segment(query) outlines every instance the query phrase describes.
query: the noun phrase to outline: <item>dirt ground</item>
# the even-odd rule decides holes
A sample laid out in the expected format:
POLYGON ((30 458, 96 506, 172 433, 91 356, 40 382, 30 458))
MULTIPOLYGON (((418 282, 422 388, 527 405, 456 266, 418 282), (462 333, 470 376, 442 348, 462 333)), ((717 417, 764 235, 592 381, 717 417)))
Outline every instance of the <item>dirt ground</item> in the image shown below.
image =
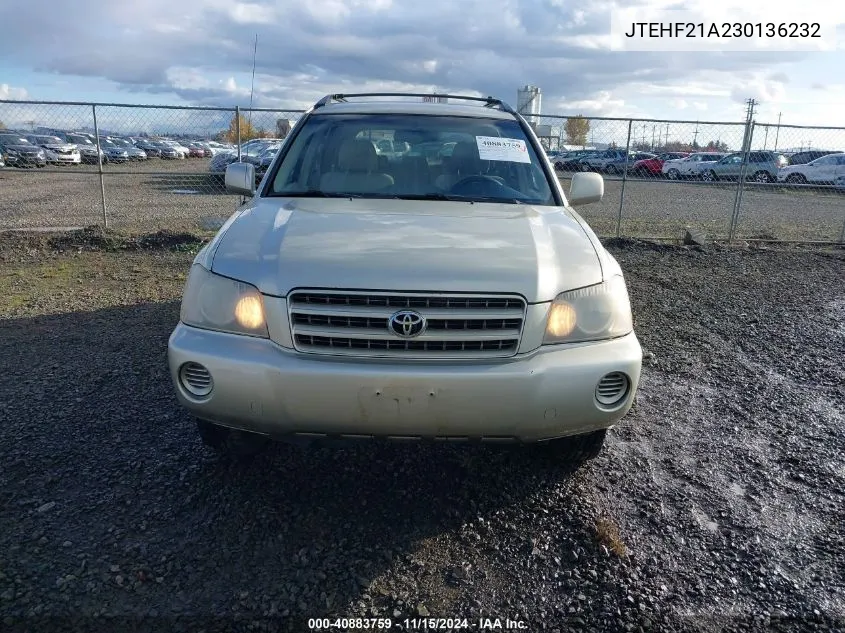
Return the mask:
POLYGON ((279 444, 246 467, 219 459, 200 445, 191 420, 177 405, 166 367, 166 341, 178 318, 178 301, 192 255, 207 235, 161 234, 130 239, 97 231, 68 236, 0 234, 0 624, 4 631, 127 630, 307 630, 307 617, 466 618, 475 631, 480 617, 520 619, 530 631, 651 631, 844 630, 845 610, 845 250, 669 247, 626 239, 608 243, 626 273, 645 361, 640 391, 633 411, 611 432, 602 455, 575 473, 516 452, 484 447, 367 443, 337 448, 302 449, 279 444))

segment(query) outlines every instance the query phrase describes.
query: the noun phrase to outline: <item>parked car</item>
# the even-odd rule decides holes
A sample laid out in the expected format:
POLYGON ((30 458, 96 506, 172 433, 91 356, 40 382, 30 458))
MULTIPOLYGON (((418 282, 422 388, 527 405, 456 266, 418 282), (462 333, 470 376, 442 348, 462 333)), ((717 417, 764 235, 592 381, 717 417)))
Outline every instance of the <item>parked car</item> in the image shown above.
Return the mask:
POLYGON ((780 169, 777 175, 777 181, 795 184, 833 184, 841 176, 845 176, 845 153, 834 153, 825 155, 806 164, 789 165, 780 169))
POLYGON ((806 151, 796 152, 788 155, 788 165, 799 165, 806 164, 817 159, 831 154, 835 154, 840 152, 829 150, 808 150, 806 151))
POLYGON ((572 207, 601 200, 605 184, 599 174, 573 174, 568 200, 530 125, 509 106, 491 98, 489 106, 425 104, 409 94, 406 101, 359 102, 351 95, 328 96, 306 112, 257 191, 254 164, 230 163, 225 176, 228 192, 251 197, 196 256, 187 279, 178 323, 167 344, 170 373, 179 403, 196 417, 200 438, 214 449, 254 452, 271 438, 331 436, 510 440, 535 443, 575 463, 598 455, 608 430, 630 410, 639 382, 643 353, 634 331, 629 298, 621 267, 572 207), (364 135, 384 130, 414 145, 461 136, 439 174, 418 154, 409 154, 382 172, 374 145, 364 135))
POLYGON ((582 171, 591 171, 604 172, 608 163, 616 161, 623 160, 627 150, 621 149, 611 148, 588 156, 580 160, 580 166, 582 171))
POLYGON ((637 162, 655 158, 656 154, 645 152, 632 152, 627 155, 627 160, 624 151, 621 156, 606 162, 604 167, 604 171, 609 174, 620 174, 624 172, 627 164, 629 171, 632 167, 637 162))
POLYGON ((81 162, 89 164, 98 164, 98 156, 101 157, 105 164, 109 160, 101 148, 98 153, 96 142, 91 136, 81 133, 68 132, 60 135, 66 142, 74 144, 79 151, 81 162))
POLYGON ((188 150, 188 156, 194 158, 202 158, 206 156, 206 151, 203 147, 196 143, 188 143, 186 146, 188 150))
POLYGON ((630 168, 634 175, 642 177, 654 177, 662 175, 662 168, 665 161, 672 160, 678 160, 686 158, 691 154, 687 152, 665 152, 650 157, 637 160, 630 168))
POLYGON ((106 137, 100 137, 100 147, 110 163, 125 163, 129 161, 129 152, 124 148, 118 145, 106 137))
POLYGON ((128 140, 114 137, 107 137, 113 144, 127 152, 130 161, 138 161, 147 160, 148 156, 145 151, 137 147, 128 140))
MULTIPOLYGON (((223 176, 228 165, 238 161, 237 150, 234 149, 228 152, 222 152, 215 155, 209 163, 209 172, 214 175, 223 176)), ((253 139, 241 145, 241 159, 245 160, 250 157, 256 157, 262 153, 267 147, 280 143, 279 139, 253 139)))
MULTIPOLYGON (((745 170, 746 178, 756 182, 765 183, 771 183, 776 181, 779 170, 787 165, 787 158, 781 154, 770 151, 753 151, 748 153, 748 163, 745 170)), ((729 180, 735 180, 740 178, 744 162, 744 152, 738 152, 729 155, 714 163, 708 165, 701 171, 701 178, 706 181, 729 180)))
POLYGON ((42 148, 44 151, 47 162, 56 165, 77 165, 81 163, 81 155, 77 147, 73 144, 64 141, 58 137, 50 135, 31 135, 27 137, 30 142, 42 148))
POLYGON ((255 165, 257 182, 261 180, 268 169, 281 147, 281 143, 269 146, 263 152, 253 159, 249 160, 255 165))
POLYGON ((713 163, 718 161, 725 157, 726 153, 712 152, 695 152, 684 158, 678 159, 669 159, 665 160, 661 168, 661 173, 671 180, 677 180, 683 178, 696 178, 700 176, 702 165, 706 163, 713 163))
POLYGON ((18 134, 8 133, 0 133, 0 151, 5 157, 5 164, 21 168, 28 167, 45 167, 47 163, 46 154, 44 150, 31 142, 26 138, 18 134))
POLYGON ((169 148, 174 151, 163 153, 162 157, 165 158, 186 159, 189 154, 189 150, 178 142, 167 139, 161 139, 155 142, 160 146, 169 148), (175 152, 175 155, 172 153, 175 152))
POLYGON ((577 166, 577 160, 590 154, 590 150, 577 150, 575 151, 569 151, 560 153, 552 163, 556 171, 581 171, 577 166))
POLYGON ((184 153, 171 145, 162 141, 153 141, 152 143, 159 149, 161 158, 164 159, 175 160, 184 159, 185 157, 184 153))
POLYGON ((0 148, 0 168, 2 168, 6 166, 5 161, 5 156, 4 152, 2 148, 0 148))
POLYGON ((153 141, 145 139, 133 139, 133 143, 135 147, 145 152, 148 158, 158 158, 162 157, 162 148, 153 141))

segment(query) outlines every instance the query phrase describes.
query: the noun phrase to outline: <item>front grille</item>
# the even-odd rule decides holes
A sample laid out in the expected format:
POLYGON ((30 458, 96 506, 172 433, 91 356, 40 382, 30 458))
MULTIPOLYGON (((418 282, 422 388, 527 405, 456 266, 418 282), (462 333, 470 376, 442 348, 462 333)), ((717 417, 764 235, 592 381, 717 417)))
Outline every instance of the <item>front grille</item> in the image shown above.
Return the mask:
POLYGON ((505 357, 514 355, 518 351, 526 307, 523 298, 511 296, 445 295, 406 293, 351 292, 304 290, 293 292, 289 298, 290 323, 295 347, 301 352, 366 357, 453 358, 505 357), (401 336, 392 329, 390 319, 396 313, 405 310, 415 312, 426 320, 423 332, 411 337, 401 336))

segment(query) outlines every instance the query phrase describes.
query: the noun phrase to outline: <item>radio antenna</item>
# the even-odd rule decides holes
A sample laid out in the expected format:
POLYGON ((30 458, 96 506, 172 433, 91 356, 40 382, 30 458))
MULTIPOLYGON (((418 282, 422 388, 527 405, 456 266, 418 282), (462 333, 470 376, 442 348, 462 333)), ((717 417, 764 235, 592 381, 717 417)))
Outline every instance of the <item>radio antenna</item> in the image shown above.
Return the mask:
POLYGON ((255 73, 258 36, 256 32, 255 36, 254 47, 253 59, 252 72, 252 77, 250 97, 249 108, 250 108, 248 122, 247 130, 251 130, 252 107, 253 103, 255 73))

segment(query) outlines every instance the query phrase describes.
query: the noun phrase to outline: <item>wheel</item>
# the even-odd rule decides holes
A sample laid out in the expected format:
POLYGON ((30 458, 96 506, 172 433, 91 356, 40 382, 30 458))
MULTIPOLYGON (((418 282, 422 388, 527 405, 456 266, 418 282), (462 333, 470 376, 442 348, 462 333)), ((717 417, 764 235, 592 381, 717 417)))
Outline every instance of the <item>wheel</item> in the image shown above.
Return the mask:
POLYGON ((606 172, 610 175, 615 175, 619 174, 619 170, 617 166, 615 165, 610 165, 606 167, 606 172))
POLYGON ((271 441, 267 438, 261 435, 233 429, 214 424, 204 420, 196 419, 198 433, 203 444, 220 453, 239 459, 246 459, 256 455, 265 449, 271 441))
POLYGON ((564 166, 563 163, 559 162, 556 162, 554 165, 554 169, 558 171, 562 171, 564 170, 564 166))
POLYGON ((672 168, 668 170, 666 175, 668 179, 673 180, 678 180, 680 177, 680 173, 677 169, 673 168, 672 168))
POLYGON ((797 173, 788 175, 785 181, 788 183, 797 184, 807 184, 807 179, 803 174, 797 173))
POLYGON ((537 447, 544 457, 550 458, 556 462, 576 469, 584 463, 597 457, 601 451, 606 437, 607 430, 603 429, 594 432, 551 440, 540 443, 537 447))
POLYGON ((767 172, 763 170, 761 170, 754 173, 752 177, 754 182, 763 183, 770 183, 774 180, 772 176, 767 172))
POLYGON ((714 182, 718 180, 718 178, 714 171, 708 170, 701 174, 702 179, 707 182, 714 182))
POLYGON ((588 164, 584 163, 580 165, 580 171, 584 172, 588 172, 591 171, 591 166, 588 164))

